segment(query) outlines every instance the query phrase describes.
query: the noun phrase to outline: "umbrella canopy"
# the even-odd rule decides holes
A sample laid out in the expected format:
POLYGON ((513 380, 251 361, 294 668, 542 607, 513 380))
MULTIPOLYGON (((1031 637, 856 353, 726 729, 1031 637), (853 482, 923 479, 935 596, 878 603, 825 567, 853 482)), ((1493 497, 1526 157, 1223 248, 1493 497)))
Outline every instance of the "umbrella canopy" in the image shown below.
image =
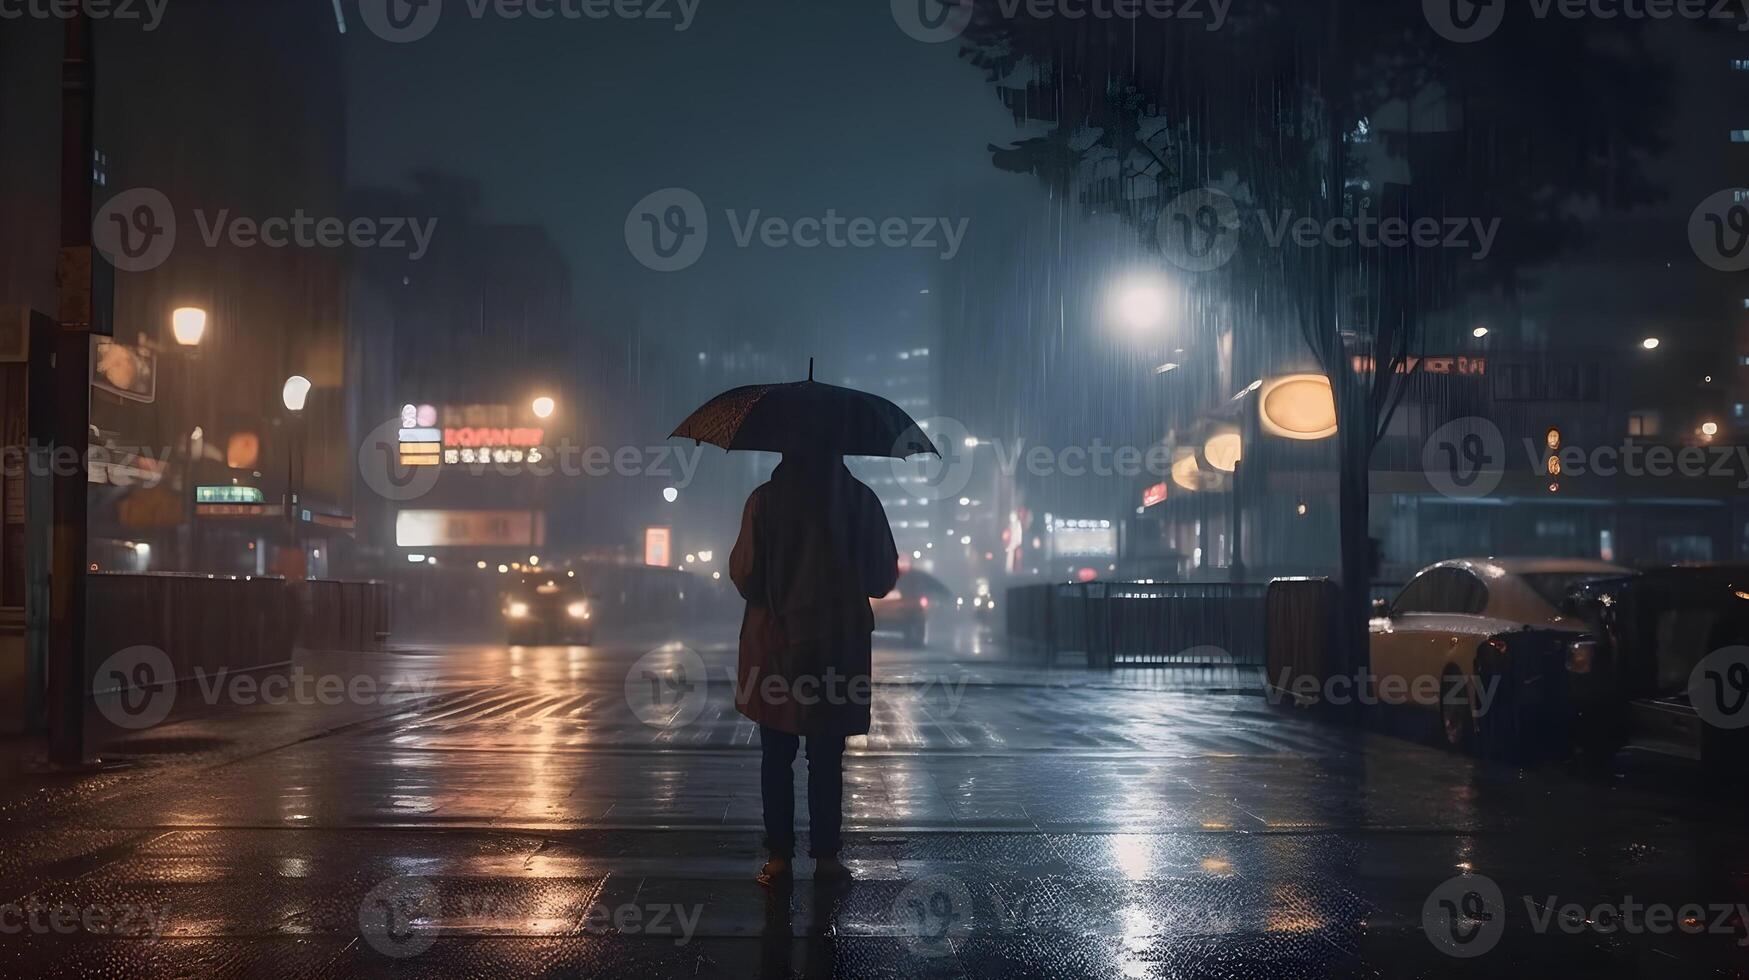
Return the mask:
POLYGON ((778 452, 828 452, 840 455, 904 458, 921 453, 940 453, 906 412, 887 399, 862 391, 813 381, 811 360, 808 381, 743 386, 721 393, 694 411, 670 435, 729 449, 778 452))

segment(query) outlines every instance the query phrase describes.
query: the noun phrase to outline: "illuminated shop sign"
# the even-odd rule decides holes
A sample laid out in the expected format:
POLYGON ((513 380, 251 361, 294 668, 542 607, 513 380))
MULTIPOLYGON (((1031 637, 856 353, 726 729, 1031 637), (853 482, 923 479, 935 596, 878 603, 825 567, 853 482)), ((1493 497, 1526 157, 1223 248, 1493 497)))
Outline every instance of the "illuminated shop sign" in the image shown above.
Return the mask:
MULTIPOLYGON (((1407 373, 1419 366, 1421 372, 1429 374, 1482 376, 1486 374, 1486 357, 1448 356, 1432 356, 1422 357, 1408 356, 1398 365, 1396 373, 1407 373)), ((1376 361, 1369 355, 1355 355, 1352 359, 1353 369, 1358 373, 1368 374, 1373 373, 1376 361)))
POLYGON ((231 485, 202 485, 196 487, 195 499, 197 504, 260 504, 265 502, 263 491, 259 487, 231 485))
POLYGON ((539 462, 545 439, 545 430, 537 426, 516 424, 508 405, 433 406, 409 404, 402 406, 399 436, 399 462, 405 466, 511 463, 539 462))

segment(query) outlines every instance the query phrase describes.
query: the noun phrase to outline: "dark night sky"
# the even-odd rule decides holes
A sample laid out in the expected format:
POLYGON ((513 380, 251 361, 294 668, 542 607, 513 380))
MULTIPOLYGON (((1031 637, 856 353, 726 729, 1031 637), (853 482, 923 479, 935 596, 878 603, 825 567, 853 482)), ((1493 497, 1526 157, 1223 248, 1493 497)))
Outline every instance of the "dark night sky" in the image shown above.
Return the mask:
POLYGON ((954 44, 926 45, 899 32, 885 4, 705 4, 687 32, 650 22, 472 19, 462 3, 452 3, 434 33, 412 44, 386 44, 352 21, 348 39, 352 184, 396 184, 411 168, 432 166, 482 181, 486 214, 495 220, 544 224, 571 260, 584 320, 597 330, 640 322, 678 337, 725 330, 724 321, 765 323, 828 349, 834 337, 916 324, 929 313, 919 296, 940 260, 930 250, 734 248, 723 208, 782 215, 921 216, 969 214, 975 196, 987 206, 1027 206, 1041 197, 1029 180, 994 171, 985 144, 1013 138, 1012 124, 979 73, 956 58, 954 44), (690 188, 701 196, 711 217, 711 243, 698 265, 667 276, 646 270, 627 253, 622 226, 629 208, 647 193, 670 185, 690 188))

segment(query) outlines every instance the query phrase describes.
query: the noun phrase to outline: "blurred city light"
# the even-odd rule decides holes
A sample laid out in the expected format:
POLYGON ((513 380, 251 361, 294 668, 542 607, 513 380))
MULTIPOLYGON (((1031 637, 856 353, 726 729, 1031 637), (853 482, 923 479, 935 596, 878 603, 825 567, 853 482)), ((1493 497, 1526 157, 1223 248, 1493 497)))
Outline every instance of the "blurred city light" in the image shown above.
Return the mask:
POLYGON ((1116 322, 1130 332, 1138 334, 1152 333, 1164 325, 1169 311, 1170 291, 1165 281, 1156 275, 1139 273, 1124 278, 1113 286, 1107 302, 1107 313, 1116 322))
POLYGON ((300 375, 294 375, 286 379, 282 388, 282 402, 287 410, 293 412, 300 412, 304 409, 311 386, 311 382, 306 378, 300 375))
POLYGON ((171 317, 173 336, 178 344, 187 347, 197 346, 201 341, 206 330, 208 315, 204 309, 193 307, 182 307, 173 310, 171 317))

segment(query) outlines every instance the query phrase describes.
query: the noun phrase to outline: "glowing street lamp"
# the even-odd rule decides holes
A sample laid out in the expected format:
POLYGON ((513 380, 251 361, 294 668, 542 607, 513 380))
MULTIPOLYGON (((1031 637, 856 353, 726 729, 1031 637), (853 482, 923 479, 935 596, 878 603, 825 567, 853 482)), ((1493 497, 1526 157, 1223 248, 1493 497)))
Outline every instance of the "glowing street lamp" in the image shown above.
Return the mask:
POLYGON ((294 375, 287 378, 282 388, 282 402, 287 410, 294 413, 300 412, 304 409, 312 383, 306 378, 300 375, 294 375))
POLYGON ((1648 351, 1655 350, 1660 346, 1661 342, 1660 338, 1654 336, 1643 339, 1640 344, 1642 348, 1648 351))
POLYGON ((185 347, 193 347, 199 345, 203 337, 207 324, 208 314, 204 309, 193 307, 181 307, 172 311, 171 320, 173 336, 178 344, 185 347))
POLYGON ((1114 284, 1107 300, 1107 313, 1115 322, 1136 335, 1148 335, 1165 324, 1170 308, 1170 290, 1163 278, 1152 274, 1134 274, 1114 284))
POLYGON ((1229 430, 1215 433, 1208 438, 1204 445, 1204 457, 1212 468, 1230 474, 1236 469, 1242 455, 1242 443, 1240 434, 1236 431, 1229 430))

